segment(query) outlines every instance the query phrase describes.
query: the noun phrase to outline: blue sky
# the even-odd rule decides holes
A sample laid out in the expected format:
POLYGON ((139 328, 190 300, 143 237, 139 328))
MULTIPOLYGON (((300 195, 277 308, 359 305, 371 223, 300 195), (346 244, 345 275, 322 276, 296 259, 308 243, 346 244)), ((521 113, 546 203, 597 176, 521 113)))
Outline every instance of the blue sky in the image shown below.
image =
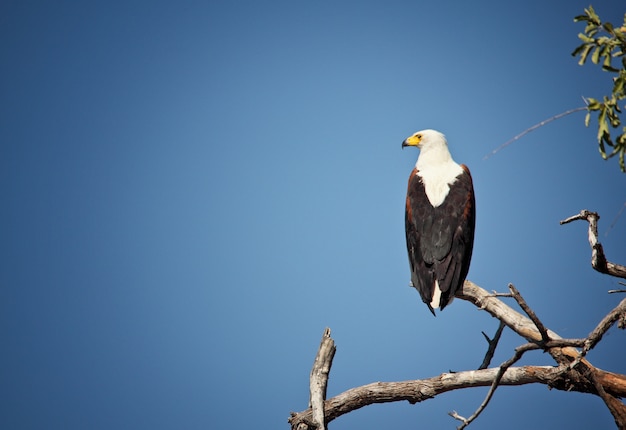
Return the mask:
MULTIPOLYGON (((447 135, 454 158, 471 167, 477 196, 476 242, 469 278, 488 290, 504 291, 513 282, 547 325, 564 337, 584 337, 621 298, 605 292, 620 285, 615 280, 592 272, 584 222, 561 226, 557 222, 586 208, 601 213, 600 232, 609 260, 626 263, 626 217, 609 227, 626 200, 626 180, 615 160, 603 161, 598 155, 593 127, 586 129, 580 112, 535 131, 486 161, 484 155, 531 125, 582 104, 581 96, 599 97, 610 90, 608 75, 569 56, 584 25, 572 23, 588 1, 519 2, 329 1, 211 2, 68 2, 4 1, 0 7, 0 188, 3 204, 0 213, 0 335, 4 350, 0 379, 0 422, 3 428, 38 429, 235 428, 252 424, 261 428, 287 428, 288 412, 307 408, 308 376, 324 327, 331 327, 337 348, 328 390, 329 396, 369 382, 415 379, 479 367, 486 348, 481 332, 494 333, 497 322, 459 299, 435 319, 410 287, 403 228, 405 184, 418 152, 399 147, 403 139, 417 130, 434 127, 447 135)), ((501 389, 474 426, 482 429, 542 427, 613 428, 613 419, 598 397, 552 391, 540 385, 501 389)), ((448 410, 469 416, 482 401, 486 388, 449 393, 415 406, 404 403, 370 406, 335 420, 331 428, 456 428, 448 410)), ((624 333, 614 328, 588 357, 597 366, 625 374, 624 333)), ((616 1, 593 2, 601 18, 620 23, 625 11, 616 1)), ((507 360, 521 340, 507 331, 492 364, 507 360)), ((524 363, 550 364, 549 358, 539 352, 527 354, 524 363)))

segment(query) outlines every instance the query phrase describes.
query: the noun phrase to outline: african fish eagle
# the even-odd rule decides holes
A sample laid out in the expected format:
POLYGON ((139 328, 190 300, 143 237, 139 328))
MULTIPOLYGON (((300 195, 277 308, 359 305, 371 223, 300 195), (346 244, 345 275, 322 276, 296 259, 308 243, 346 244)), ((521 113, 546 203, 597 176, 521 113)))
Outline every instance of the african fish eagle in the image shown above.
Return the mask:
POLYGON ((420 151, 416 164, 409 177, 405 215, 406 239, 411 272, 411 285, 418 290, 423 301, 435 316, 434 308, 444 309, 453 299, 457 291, 461 290, 469 269, 473 247, 475 224, 475 200, 472 180, 469 169, 463 164, 459 165, 452 159, 444 134, 434 130, 422 130, 403 140, 402 147, 411 146, 419 147, 420 151))

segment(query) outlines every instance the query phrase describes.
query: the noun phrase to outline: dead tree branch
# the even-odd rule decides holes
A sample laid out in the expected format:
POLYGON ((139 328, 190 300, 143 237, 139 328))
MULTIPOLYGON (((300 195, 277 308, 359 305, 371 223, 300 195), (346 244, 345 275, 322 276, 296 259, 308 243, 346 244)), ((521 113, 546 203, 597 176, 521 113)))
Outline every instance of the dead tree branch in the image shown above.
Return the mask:
POLYGON ((595 346, 602 336, 615 321, 625 319, 623 308, 626 304, 621 303, 605 317, 587 339, 563 339, 551 330, 546 329, 546 334, 550 340, 546 343, 534 322, 515 311, 486 291, 469 281, 466 281, 462 292, 456 295, 462 299, 470 301, 478 307, 485 310, 530 342, 541 346, 548 351, 559 365, 565 366, 570 370, 576 370, 574 374, 570 374, 572 388, 582 389, 595 394, 601 395, 596 387, 598 383, 612 400, 603 399, 609 408, 619 428, 626 428, 626 420, 622 420, 621 410, 616 404, 624 405, 614 397, 624 397, 626 393, 626 375, 617 374, 597 368, 587 361, 575 347, 595 346))
POLYGON ((483 331, 482 333, 488 343, 488 349, 486 353, 482 363, 478 370, 480 370, 488 368, 492 359, 504 328, 505 328, 505 324, 500 321, 499 326, 494 335, 493 339, 490 339, 483 331))
POLYGON ((525 300, 513 284, 509 284, 508 287, 513 297, 522 309, 528 316, 534 324, 538 330, 541 336, 542 342, 547 343, 550 339, 547 330, 543 324, 539 319, 535 313, 528 305, 525 300))
POLYGON ((603 318, 595 329, 589 335, 585 344, 583 351, 588 351, 597 345, 597 344, 602 338, 602 337, 615 322, 626 316, 626 299, 623 299, 612 311, 603 318))
MULTIPOLYGON (((458 298, 471 302, 480 309, 485 310, 494 317, 501 321, 519 335, 530 342, 542 342, 542 336, 534 323, 528 318, 519 313, 491 294, 470 281, 465 281, 463 290, 456 294, 458 298)), ((548 351, 559 364, 568 364, 577 358, 579 354, 578 350, 568 345, 579 345, 575 342, 569 341, 563 339, 556 333, 548 329, 545 330, 552 343, 548 351)), ((626 395, 626 376, 625 378, 624 392, 626 395)))
POLYGON ((560 221, 561 225, 577 220, 585 220, 589 223, 588 234, 588 239, 592 252, 591 265, 596 271, 613 276, 626 279, 626 266, 609 262, 604 253, 602 245, 598 239, 598 231, 597 224, 600 217, 597 213, 586 210, 582 210, 579 214, 570 217, 564 220, 560 221))
POLYGON ((462 425, 457 428, 457 430, 461 430, 465 428, 481 414, 488 404, 497 388, 501 383, 503 377, 506 371, 523 356, 524 353, 530 350, 538 349, 537 345, 533 343, 528 343, 516 348, 514 356, 505 362, 501 364, 486 397, 482 403, 474 413, 470 417, 466 419, 456 413, 456 410, 448 414, 456 419, 462 421, 462 425))
POLYGON ((619 429, 623 429, 626 428, 626 406, 617 398, 607 393, 595 374, 591 370, 588 375, 588 377, 593 383, 598 393, 613 416, 616 424, 619 429))
POLYGON ((310 403, 309 405, 312 409, 313 420, 318 430, 326 430, 326 423, 324 413, 324 402, 326 398, 328 377, 336 349, 334 341, 330 336, 331 333, 330 328, 326 328, 323 334, 321 342, 315 359, 310 376, 310 403))
MULTIPOLYGON (((326 401, 324 407, 326 420, 329 422, 342 415, 371 404, 401 401, 407 401, 413 404, 427 400, 445 392, 465 388, 490 386, 500 369, 495 368, 481 370, 447 373, 428 379, 397 382, 377 382, 348 390, 326 401)), ((533 383, 542 383, 555 388, 564 387, 563 370, 557 367, 547 366, 526 366, 524 367, 512 367, 504 372, 500 381, 500 385, 523 385, 533 383)), ((292 413, 289 421, 292 429, 303 428, 312 430, 316 428, 313 418, 311 408, 298 413, 292 413), (299 427, 302 423, 305 427, 299 427)))

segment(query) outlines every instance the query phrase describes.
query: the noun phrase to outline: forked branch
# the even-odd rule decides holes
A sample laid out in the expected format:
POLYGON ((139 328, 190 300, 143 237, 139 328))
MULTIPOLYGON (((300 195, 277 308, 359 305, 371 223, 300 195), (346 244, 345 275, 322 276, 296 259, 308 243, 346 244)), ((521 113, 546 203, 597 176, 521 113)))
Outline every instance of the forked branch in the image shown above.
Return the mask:
POLYGON ((498 328, 495 333, 493 338, 491 340, 484 331, 482 333, 488 343, 488 349, 481 365, 478 369, 480 370, 488 368, 493 357, 498 343, 501 337, 503 330, 506 326, 503 322, 500 322, 498 328))
POLYGON ((588 239, 592 252, 591 266, 598 272, 626 279, 626 266, 609 262, 606 258, 602 245, 598 239, 598 231, 597 224, 600 217, 597 213, 586 210, 582 210, 579 214, 570 217, 564 220, 560 221, 561 225, 577 220, 585 220, 589 223, 588 234, 588 239))

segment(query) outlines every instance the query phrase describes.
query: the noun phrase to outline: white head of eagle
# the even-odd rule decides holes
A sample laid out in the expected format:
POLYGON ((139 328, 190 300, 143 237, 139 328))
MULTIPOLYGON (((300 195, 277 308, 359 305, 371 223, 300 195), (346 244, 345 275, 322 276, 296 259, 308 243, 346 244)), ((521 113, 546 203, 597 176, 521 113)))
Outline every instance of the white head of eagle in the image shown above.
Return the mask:
POLYGON ((469 169, 464 165, 459 165, 452 159, 445 136, 440 132, 433 130, 422 130, 405 139, 402 144, 402 148, 409 146, 419 147, 420 151, 416 164, 409 178, 406 201, 405 220, 406 238, 411 274, 411 285, 417 289, 423 301, 434 315, 433 307, 442 309, 453 300, 456 293, 461 290, 469 269, 473 246, 475 223, 475 200, 472 180, 469 169))

